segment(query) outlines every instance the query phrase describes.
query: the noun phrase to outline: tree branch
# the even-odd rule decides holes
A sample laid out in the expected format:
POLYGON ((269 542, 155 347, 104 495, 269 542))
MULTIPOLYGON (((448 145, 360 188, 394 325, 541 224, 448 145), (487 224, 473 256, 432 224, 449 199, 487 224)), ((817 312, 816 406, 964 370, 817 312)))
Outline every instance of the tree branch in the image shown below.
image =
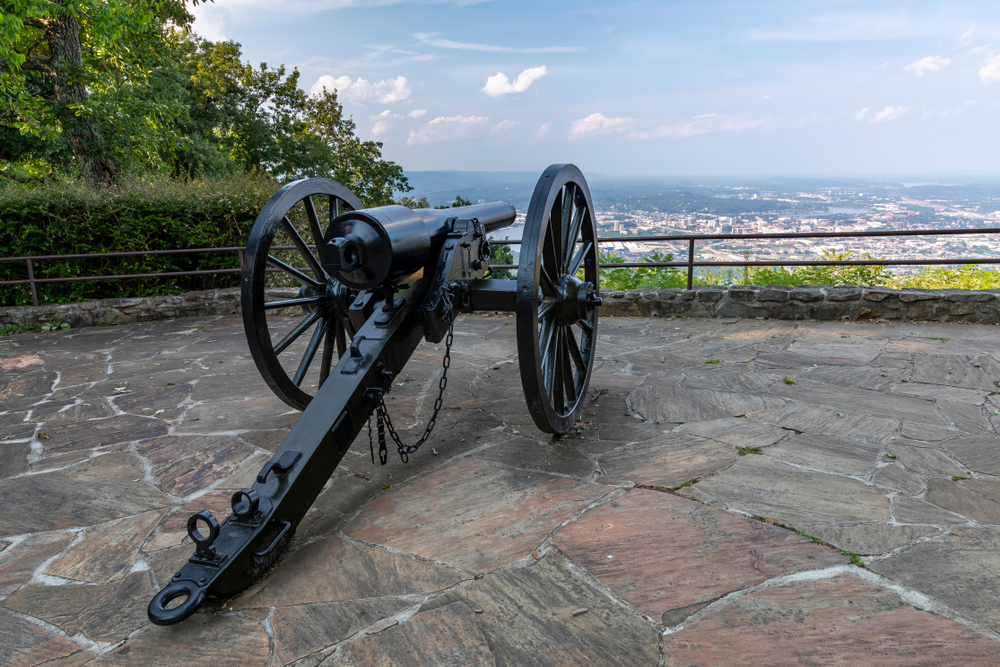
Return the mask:
POLYGON ((51 21, 30 17, 22 19, 22 23, 27 26, 35 28, 44 32, 50 27, 51 21))

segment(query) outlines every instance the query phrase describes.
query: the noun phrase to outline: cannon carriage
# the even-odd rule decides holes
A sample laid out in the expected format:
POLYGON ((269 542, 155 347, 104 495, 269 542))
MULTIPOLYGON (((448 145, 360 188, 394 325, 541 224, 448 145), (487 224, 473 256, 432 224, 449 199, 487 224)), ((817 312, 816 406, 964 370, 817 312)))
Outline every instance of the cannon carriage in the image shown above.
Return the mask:
POLYGON ((303 413, 271 460, 260 471, 253 486, 232 495, 232 514, 220 522, 207 511, 192 515, 187 524, 196 552, 149 603, 148 616, 155 624, 170 625, 193 615, 208 596, 228 597, 249 587, 271 567, 352 443, 367 425, 374 463, 373 415, 377 425, 379 462, 386 463, 390 438, 403 462, 420 448, 432 431, 445 394, 456 312, 515 311, 519 369, 528 411, 541 431, 565 434, 580 417, 594 361, 600 303, 596 222, 590 193, 584 175, 574 165, 551 165, 535 186, 526 217, 516 280, 491 279, 489 235, 515 222, 516 210, 503 201, 448 209, 411 209, 398 205, 366 209, 346 187, 326 179, 305 179, 288 184, 271 197, 256 220, 247 245, 241 282, 243 319, 249 348, 262 378, 280 399, 303 413), (418 442, 405 444, 394 429, 383 399, 421 340, 445 344, 442 378, 431 419, 418 442), (292 308, 302 313, 288 331, 274 331, 267 313, 292 308), (268 301, 276 275, 299 288, 293 297, 268 301), (301 354, 297 362, 281 357, 293 349, 301 354))

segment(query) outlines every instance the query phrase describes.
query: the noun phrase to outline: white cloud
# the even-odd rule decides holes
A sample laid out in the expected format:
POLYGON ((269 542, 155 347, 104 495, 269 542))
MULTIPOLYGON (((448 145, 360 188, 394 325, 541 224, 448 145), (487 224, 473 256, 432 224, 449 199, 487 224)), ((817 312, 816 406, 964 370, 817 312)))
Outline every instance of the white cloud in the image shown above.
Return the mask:
POLYGON ((407 114, 408 117, 414 119, 423 117, 427 113, 427 109, 414 109, 407 114))
POLYGON ((973 34, 973 30, 969 30, 961 35, 959 39, 959 46, 963 47, 971 45, 973 42, 972 36, 973 34))
POLYGON ((870 110, 867 106, 859 111, 854 115, 855 120, 861 120, 867 115, 870 110))
POLYGON ((485 130, 489 125, 489 117, 469 116, 465 117, 461 116, 441 117, 433 119, 415 131, 410 132, 406 145, 412 145, 469 138, 485 130))
POLYGON ((876 123, 890 121, 901 117, 910 111, 910 107, 898 106, 887 106, 882 110, 874 113, 871 118, 870 123, 876 123))
POLYGON ((553 124, 551 120, 537 127, 533 130, 530 137, 532 141, 538 142, 544 139, 544 138, 551 128, 553 124))
POLYGON ((440 33, 416 33, 412 36, 424 44, 441 48, 490 52, 517 53, 531 54, 536 53, 557 53, 580 52, 586 50, 581 47, 540 47, 518 48, 475 43, 461 42, 435 37, 440 33))
POLYGON ((505 94, 520 93, 527 91, 533 83, 547 74, 547 68, 543 66, 523 70, 512 84, 506 75, 501 72, 489 77, 486 84, 481 90, 491 97, 497 97, 505 94))
POLYGON ((702 134, 722 132, 739 132, 759 128, 767 124, 765 119, 734 118, 717 114, 704 114, 683 122, 656 123, 651 129, 639 131, 627 132, 626 138, 636 140, 669 139, 678 139, 702 134))
POLYGON ((499 134, 505 132, 510 129, 517 125, 517 122, 512 120, 504 120, 494 125, 491 129, 491 133, 499 134))
POLYGON ((606 117, 600 113, 594 113, 587 117, 572 122, 568 132, 568 139, 577 139, 585 137, 625 131, 636 122, 635 119, 624 117, 606 117))
POLYGON ((311 94, 319 94, 324 87, 329 91, 336 89, 340 100, 362 105, 370 103, 389 104, 404 101, 411 95, 411 89, 406 77, 400 76, 394 79, 388 79, 376 82, 370 82, 360 77, 353 81, 348 75, 335 78, 329 75, 325 75, 320 77, 310 90, 311 94))
POLYGON ((984 67, 979 70, 979 74, 982 82, 987 83, 996 82, 1000 81, 1000 54, 990 59, 984 67))
POLYGON ((926 73, 935 73, 952 63, 951 59, 938 56, 926 56, 904 67, 904 71, 913 72, 917 77, 921 77, 926 73))
POLYGON ((370 117, 371 119, 376 121, 371 130, 372 136, 378 138, 387 135, 403 117, 402 115, 392 113, 390 110, 386 110, 381 113, 370 117))

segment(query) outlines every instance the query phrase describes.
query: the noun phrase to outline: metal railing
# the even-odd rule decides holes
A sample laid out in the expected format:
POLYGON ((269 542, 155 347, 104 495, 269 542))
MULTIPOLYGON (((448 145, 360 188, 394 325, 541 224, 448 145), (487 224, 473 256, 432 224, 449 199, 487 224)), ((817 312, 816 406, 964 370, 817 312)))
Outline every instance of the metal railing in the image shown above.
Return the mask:
MULTIPOLYGON (((696 242, 701 241, 830 238, 860 238, 873 237, 1000 234, 1000 228, 975 229, 971 228, 938 230, 910 230, 855 232, 798 232, 745 234, 688 234, 616 237, 598 237, 597 243, 654 242, 685 242, 689 245, 687 259, 683 261, 659 262, 623 262, 602 264, 600 268, 645 268, 670 267, 687 269, 687 289, 693 288, 695 268, 708 267, 821 266, 920 266, 943 265, 1000 264, 1000 257, 912 259, 832 260, 813 260, 695 261, 696 242)), ((521 240, 490 240, 490 244, 519 245, 521 240)), ((498 269, 516 269, 518 265, 492 265, 498 269)))
MULTIPOLYGON (((241 272, 243 264, 243 247, 208 248, 59 255, 44 255, 0 258, 0 262, 25 262, 28 277, 24 279, 0 281, 0 285, 29 284, 33 305, 38 306, 37 284, 83 281, 146 278, 164 278, 241 272), (190 254, 232 252, 237 253, 240 268, 149 273, 39 278, 35 276, 35 262, 77 259, 96 259, 135 256, 190 254)), ((849 232, 800 232, 745 234, 684 234, 618 237, 598 237, 598 243, 650 242, 685 242, 688 247, 687 259, 681 261, 659 262, 623 262, 602 264, 600 268, 653 268, 662 267, 685 268, 687 273, 687 289, 693 288, 695 269, 705 267, 822 266, 908 266, 1000 264, 1000 257, 970 257, 919 259, 823 260, 695 261, 696 243, 700 241, 741 241, 787 239, 896 237, 923 236, 989 235, 1000 234, 1000 228, 962 229, 849 232)), ((522 240, 490 240, 495 245, 520 245, 522 240)), ((494 264, 496 269, 516 269, 518 265, 494 264)), ((295 246, 274 246, 273 250, 292 250, 295 246)))

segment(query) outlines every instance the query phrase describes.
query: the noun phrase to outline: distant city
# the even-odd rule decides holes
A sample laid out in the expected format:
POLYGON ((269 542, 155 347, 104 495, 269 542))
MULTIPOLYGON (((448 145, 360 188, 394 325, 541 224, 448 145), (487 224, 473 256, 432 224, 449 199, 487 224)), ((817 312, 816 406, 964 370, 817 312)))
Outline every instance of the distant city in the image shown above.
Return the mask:
MULTIPOLYGON (((662 243, 627 240, 636 236, 687 234, 742 234, 819 231, 848 233, 883 230, 982 228, 1000 229, 1000 181, 972 180, 946 184, 838 178, 781 178, 740 181, 680 182, 610 179, 589 177, 600 237, 619 237, 623 240, 601 242, 601 251, 611 251, 632 262, 657 250, 686 259, 687 242, 662 243)), ((985 234, 965 236, 701 241, 698 245, 698 259, 708 261, 742 260, 746 256, 763 261, 804 260, 817 258, 823 249, 854 252, 855 259, 868 252, 877 258, 910 259, 995 256, 1000 246, 999 236, 985 234)), ((498 234, 499 238, 519 239, 527 206, 537 174, 511 173, 417 172, 410 177, 418 196, 427 196, 433 205, 459 194, 473 201, 509 200, 520 212, 515 226, 498 234)))

